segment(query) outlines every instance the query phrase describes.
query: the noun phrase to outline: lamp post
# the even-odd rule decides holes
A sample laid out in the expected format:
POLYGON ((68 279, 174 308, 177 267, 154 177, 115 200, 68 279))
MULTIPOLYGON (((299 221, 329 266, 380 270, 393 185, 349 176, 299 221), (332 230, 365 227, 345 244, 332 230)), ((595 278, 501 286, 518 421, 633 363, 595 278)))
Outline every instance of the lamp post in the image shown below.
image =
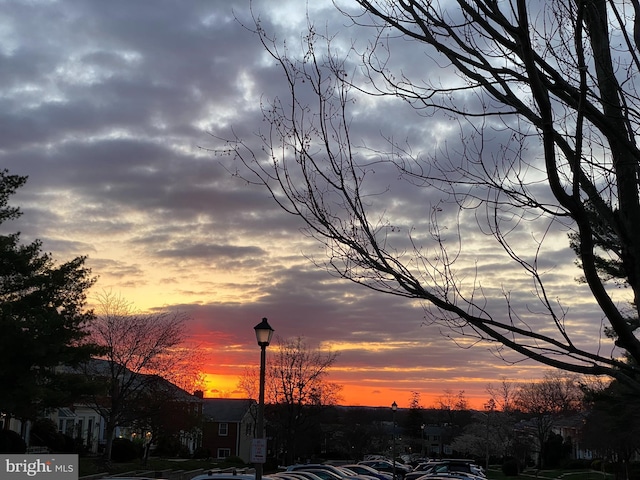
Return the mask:
POLYGON ((393 423, 392 436, 392 462, 393 480, 396 480, 396 459, 395 461, 396 455, 396 423, 395 416, 397 409, 397 403, 394 401, 391 406, 392 410, 392 419, 393 423))
POLYGON ((423 423, 420 428, 421 428, 421 456, 423 460, 425 457, 425 439, 424 434, 425 426, 427 426, 423 423))
POLYGON ((256 449, 260 451, 261 455, 254 455, 256 460, 255 467, 256 472, 255 479, 262 480, 263 466, 266 455, 266 444, 264 432, 264 398, 265 382, 266 348, 269 344, 274 331, 268 323, 267 318, 263 318, 261 322, 254 327, 257 342, 261 349, 260 366, 259 398, 257 424, 254 454, 256 449))

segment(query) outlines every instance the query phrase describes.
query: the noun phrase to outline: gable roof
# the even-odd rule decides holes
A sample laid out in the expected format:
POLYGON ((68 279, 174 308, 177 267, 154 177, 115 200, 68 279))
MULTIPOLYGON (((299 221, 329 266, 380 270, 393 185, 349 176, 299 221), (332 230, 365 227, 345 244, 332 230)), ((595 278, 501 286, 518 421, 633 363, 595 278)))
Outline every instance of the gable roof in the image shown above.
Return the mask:
POLYGON ((223 422, 236 423, 241 422, 244 417, 252 406, 256 404, 255 400, 249 399, 210 398, 203 398, 203 416, 205 420, 216 422, 223 422))
MULTIPOLYGON (((144 390, 157 393, 161 393, 173 400, 183 402, 193 402, 197 403, 201 402, 201 398, 184 390, 168 380, 157 374, 136 373, 121 365, 115 364, 115 369, 120 374, 118 378, 120 380, 124 377, 127 382, 132 382, 129 388, 133 391, 144 390)), ((94 377, 103 377, 110 380, 113 373, 114 364, 108 360, 97 358, 92 358, 87 361, 76 366, 64 365, 57 366, 57 370, 61 373, 67 373, 87 375, 94 377)))

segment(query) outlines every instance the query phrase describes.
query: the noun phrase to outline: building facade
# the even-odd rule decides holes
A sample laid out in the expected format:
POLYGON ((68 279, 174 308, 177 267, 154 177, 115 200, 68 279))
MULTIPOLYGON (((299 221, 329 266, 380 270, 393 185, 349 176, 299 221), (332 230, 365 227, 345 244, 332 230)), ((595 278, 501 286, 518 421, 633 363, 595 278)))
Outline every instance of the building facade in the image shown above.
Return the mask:
POLYGON ((252 441, 254 437, 256 412, 257 404, 253 399, 204 398, 203 402, 202 429, 202 448, 208 451, 213 458, 220 459, 231 457, 240 457, 246 464, 250 462, 252 441))

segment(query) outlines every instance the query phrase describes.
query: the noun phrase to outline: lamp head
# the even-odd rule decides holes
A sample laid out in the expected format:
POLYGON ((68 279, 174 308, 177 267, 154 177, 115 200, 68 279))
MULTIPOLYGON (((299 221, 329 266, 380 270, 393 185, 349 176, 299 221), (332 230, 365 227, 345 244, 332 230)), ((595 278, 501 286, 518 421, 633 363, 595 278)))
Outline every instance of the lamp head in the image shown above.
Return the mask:
POLYGON ((267 318, 263 318, 261 322, 257 325, 254 328, 258 345, 262 347, 265 347, 269 345, 274 331, 267 321, 267 318))
POLYGON ((391 406, 393 412, 394 410, 394 413, 397 409, 397 407, 398 407, 396 402, 394 401, 391 406))

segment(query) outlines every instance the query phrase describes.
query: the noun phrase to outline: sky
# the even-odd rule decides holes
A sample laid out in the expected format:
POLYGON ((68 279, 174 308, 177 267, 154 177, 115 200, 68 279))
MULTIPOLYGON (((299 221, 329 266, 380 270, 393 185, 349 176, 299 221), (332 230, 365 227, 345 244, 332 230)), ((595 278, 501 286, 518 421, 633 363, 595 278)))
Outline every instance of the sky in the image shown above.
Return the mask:
MULTIPOLYGON (((419 393, 424 407, 435 405, 439 397, 463 390, 472 407, 488 401, 487 386, 505 379, 524 381, 542 377, 544 368, 513 356, 514 363, 501 361, 486 345, 455 342, 438 326, 427 323, 422 306, 403 298, 380 294, 329 275, 309 260, 324 250, 301 232, 301 222, 276 206, 266 191, 230 174, 230 160, 212 152, 224 148, 219 139, 235 134, 250 140, 265 127, 260 107, 271 98, 287 96, 281 69, 270 59, 252 29, 254 17, 295 55, 309 22, 336 36, 337 47, 369 41, 373 32, 348 26, 345 18, 329 0, 300 1, 194 0, 0 0, 0 166, 14 174, 29 175, 28 183, 11 200, 24 211, 21 219, 2 226, 4 232, 20 230, 24 243, 38 238, 58 262, 87 254, 87 264, 98 279, 92 294, 111 290, 144 310, 177 309, 189 315, 189 338, 202 352, 206 397, 242 397, 238 377, 260 361, 253 328, 265 316, 280 339, 303 337, 310 346, 339 353, 329 379, 343 386, 341 404, 408 407, 413 392, 419 393)), ((429 122, 398 100, 360 98, 353 130, 368 145, 380 144, 383 135, 398 135, 415 141, 428 151, 444 138, 456 142, 451 124, 429 122)), ((600 336, 600 320, 573 267, 565 232, 558 232, 544 261, 555 277, 556 292, 584 322, 583 339, 600 336)), ((480 268, 486 274, 488 295, 500 296, 505 282, 530 292, 533 286, 501 266, 501 260, 476 232, 464 237, 469 269, 480 268)), ((406 72, 443 79, 455 77, 439 67, 419 49, 407 42, 394 52, 393 61, 406 72)), ((388 208, 418 221, 427 217, 424 198, 389 201, 388 208)), ((536 233, 523 234, 523 246, 536 233)), ((347 0, 343 1, 345 9, 357 8, 347 0)), ((391 171, 388 185, 396 185, 391 171)))

